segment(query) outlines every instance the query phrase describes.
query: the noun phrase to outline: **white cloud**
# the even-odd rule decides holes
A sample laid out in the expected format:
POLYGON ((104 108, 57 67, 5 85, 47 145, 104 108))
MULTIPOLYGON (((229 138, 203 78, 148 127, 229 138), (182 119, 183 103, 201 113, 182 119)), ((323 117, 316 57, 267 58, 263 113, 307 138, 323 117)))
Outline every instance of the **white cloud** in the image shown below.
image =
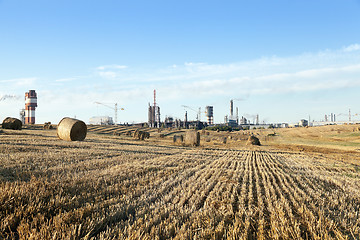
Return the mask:
POLYGON ((0 80, 0 84, 1 82, 6 83, 12 83, 17 86, 28 86, 34 84, 37 79, 36 77, 32 77, 30 78, 20 78, 4 80, 0 80))
POLYGON ((117 65, 113 64, 115 65, 108 65, 100 66, 95 69, 99 70, 114 69, 125 69, 129 67, 125 65, 117 65))
POLYGON ((55 82, 69 82, 77 79, 79 79, 75 77, 72 77, 68 78, 64 78, 55 80, 55 82))
MULTIPOLYGON (((360 56, 356 50, 360 45, 354 44, 346 48, 347 50, 342 49, 338 50, 327 50, 314 53, 306 53, 296 56, 283 58, 278 56, 264 57, 254 60, 224 64, 210 64, 202 62, 186 62, 181 65, 165 66, 164 68, 147 70, 141 69, 131 72, 116 71, 114 68, 107 71, 102 70, 97 73, 101 78, 121 80, 122 85, 110 85, 109 91, 116 91, 116 89, 127 89, 127 91, 134 89, 138 89, 141 85, 144 94, 151 89, 155 88, 162 92, 164 97, 171 99, 192 98, 203 98, 215 96, 238 95, 246 95, 250 94, 263 95, 279 93, 296 92, 311 92, 326 89, 348 88, 359 85, 360 65, 356 64, 360 62, 360 56)), ((106 66, 102 66, 101 69, 106 69, 106 66)))
POLYGON ((95 73, 98 75, 102 78, 104 78, 108 80, 114 80, 118 78, 124 74, 123 70, 128 68, 128 66, 122 65, 117 65, 113 64, 115 65, 108 65, 100 66, 96 68, 97 72, 95 73))
POLYGON ((351 45, 350 45, 346 47, 345 47, 342 49, 346 52, 350 52, 360 50, 360 44, 353 44, 351 45))
MULTIPOLYGON (((146 119, 146 113, 147 103, 152 101, 152 90, 157 89, 160 104, 179 102, 178 105, 195 103, 199 106, 204 106, 214 101, 227 103, 230 98, 238 98, 255 95, 259 98, 267 99, 275 95, 281 96, 282 93, 308 93, 315 96, 322 90, 346 90, 360 87, 360 52, 355 50, 360 47, 357 43, 345 48, 334 50, 328 50, 316 53, 309 53, 285 58, 274 56, 241 62, 236 62, 225 64, 215 64, 187 62, 183 64, 173 65, 168 65, 158 69, 131 69, 131 71, 122 71, 128 66, 116 65, 99 66, 92 76, 86 76, 87 84, 79 84, 76 77, 63 78, 55 80, 62 88, 62 92, 67 95, 60 98, 55 98, 58 89, 49 89, 47 93, 39 91, 39 111, 49 112, 60 107, 64 113, 71 112, 70 116, 77 115, 86 118, 96 115, 96 109, 93 102, 116 102, 125 107, 126 111, 122 112, 122 119, 131 119, 136 120, 134 116, 141 116, 137 119, 146 119), (60 84, 62 82, 69 82, 69 84, 60 84), (105 81, 99 81, 100 77, 105 81), (68 106, 63 109, 64 105, 68 106)), ((5 94, 13 93, 23 95, 24 89, 16 88, 17 84, 26 84, 35 83, 38 78, 18 78, 20 79, 0 80, 2 85, 0 90, 5 94), (19 92, 11 91, 19 89, 19 92)), ((103 114, 101 109, 99 114, 103 114)))
POLYGON ((116 72, 112 71, 105 71, 97 73, 102 77, 108 79, 113 79, 117 77, 118 75, 116 72))

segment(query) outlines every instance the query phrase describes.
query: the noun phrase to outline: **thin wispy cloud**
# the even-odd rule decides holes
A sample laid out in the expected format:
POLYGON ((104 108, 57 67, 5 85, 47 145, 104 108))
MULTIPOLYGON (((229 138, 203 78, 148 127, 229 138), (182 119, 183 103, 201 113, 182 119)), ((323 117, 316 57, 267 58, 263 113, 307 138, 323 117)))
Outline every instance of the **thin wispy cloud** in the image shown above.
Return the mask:
POLYGON ((71 82, 85 77, 83 76, 76 76, 74 77, 63 78, 57 79, 56 78, 55 82, 60 82, 58 83, 65 82, 71 82))
MULTIPOLYGON (((149 70, 145 72, 141 70, 129 73, 125 73, 121 71, 111 70, 98 72, 98 76, 104 79, 112 79, 121 80, 121 86, 111 85, 110 91, 120 91, 125 88, 129 90, 136 88, 138 93, 144 90, 143 94, 151 88, 156 88, 170 99, 192 98, 233 95, 237 93, 262 95, 293 92, 308 92, 319 91, 325 89, 347 88, 359 85, 360 65, 360 51, 356 51, 360 44, 353 44, 339 50, 327 50, 314 53, 307 53, 296 56, 283 58, 278 56, 265 57, 248 61, 223 64, 210 64, 202 62, 198 63, 194 62, 186 62, 182 65, 178 64, 174 67, 167 67, 149 70), (134 82, 140 83, 137 86, 134 82)), ((101 69, 106 69, 104 65, 101 69)))
POLYGON ((8 83, 13 84, 19 86, 25 86, 30 85, 35 83, 35 81, 39 78, 33 77, 29 77, 31 78, 18 78, 14 79, 0 80, 0 83, 8 83))
POLYGON ((107 79, 114 79, 118 77, 119 75, 119 74, 113 71, 103 71, 98 73, 100 77, 107 79))
POLYGON ((126 69, 129 67, 125 65, 118 65, 114 64, 112 65, 108 65, 100 66, 95 69, 100 70, 116 69, 126 69))

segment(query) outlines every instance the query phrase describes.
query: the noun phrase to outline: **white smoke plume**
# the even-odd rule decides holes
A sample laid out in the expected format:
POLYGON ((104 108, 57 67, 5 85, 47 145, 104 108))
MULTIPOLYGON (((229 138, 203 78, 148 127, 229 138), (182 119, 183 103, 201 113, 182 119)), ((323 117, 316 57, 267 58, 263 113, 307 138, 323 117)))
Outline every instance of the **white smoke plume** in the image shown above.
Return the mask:
POLYGON ((3 95, 1 96, 0 97, 0 103, 1 101, 10 100, 19 100, 20 98, 20 96, 14 95, 3 95))

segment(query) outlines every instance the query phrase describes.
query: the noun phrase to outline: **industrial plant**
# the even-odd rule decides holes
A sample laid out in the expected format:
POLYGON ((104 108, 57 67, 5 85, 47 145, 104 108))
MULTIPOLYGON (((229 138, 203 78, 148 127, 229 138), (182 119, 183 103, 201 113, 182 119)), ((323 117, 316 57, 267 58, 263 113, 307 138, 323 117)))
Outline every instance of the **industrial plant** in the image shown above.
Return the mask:
MULTIPOLYGON (((358 121, 352 121, 352 117, 360 115, 359 113, 352 114, 350 108, 347 113, 336 113, 325 114, 323 119, 319 121, 311 120, 309 115, 309 119, 302 119, 298 122, 293 124, 285 123, 265 123, 264 121, 260 122, 259 114, 255 114, 242 116, 239 115, 239 108, 233 105, 235 101, 242 101, 242 99, 230 98, 229 107, 229 114, 224 116, 224 121, 221 123, 215 123, 214 116, 214 106, 210 105, 205 106, 205 111, 201 111, 201 107, 197 106, 195 108, 185 105, 181 105, 185 111, 184 116, 180 118, 166 115, 162 122, 161 120, 160 107, 159 103, 157 101, 156 90, 153 90, 153 102, 148 104, 148 121, 141 123, 132 123, 131 125, 145 126, 153 128, 200 129, 208 127, 218 127, 226 129, 232 129, 239 130, 244 129, 267 128, 277 128, 298 127, 317 126, 339 124, 358 123, 358 121), (196 120, 188 120, 188 111, 196 112, 196 120), (348 116, 349 121, 337 121, 338 116, 348 116), (205 120, 201 121, 201 113, 205 114, 205 120)), ((19 117, 22 124, 35 124, 35 111, 38 106, 37 103, 37 94, 35 90, 30 90, 25 93, 25 106, 20 110, 19 117)), ((93 103, 101 107, 105 107, 113 110, 115 116, 108 116, 104 115, 91 117, 89 120, 89 125, 118 125, 118 110, 124 110, 123 106, 119 108, 117 103, 111 103, 95 102, 93 103)), ((20 97, 13 95, 6 95, 0 98, 2 101, 8 99, 17 99, 20 97)), ((122 123, 125 125, 129 125, 128 123, 122 123)))

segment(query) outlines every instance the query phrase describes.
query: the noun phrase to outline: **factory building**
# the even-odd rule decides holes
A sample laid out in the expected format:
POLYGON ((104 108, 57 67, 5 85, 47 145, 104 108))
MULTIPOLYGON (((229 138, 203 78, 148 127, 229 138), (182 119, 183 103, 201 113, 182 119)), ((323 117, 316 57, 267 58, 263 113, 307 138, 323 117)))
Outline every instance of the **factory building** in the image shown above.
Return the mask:
POLYGON ((152 107, 149 102, 148 115, 148 123, 149 127, 158 128, 162 127, 161 126, 160 117, 160 107, 156 105, 156 90, 154 90, 154 102, 152 107))
POLYGON ((37 95, 35 91, 36 90, 29 90, 29 92, 26 92, 25 95, 25 124, 35 124, 35 109, 38 105, 37 104, 37 95))
POLYGON ((149 103, 148 114, 148 121, 149 127, 158 128, 160 128, 160 107, 158 106, 150 106, 150 104, 149 103))
POLYGON ((24 123, 25 125, 25 108, 24 108, 20 110, 19 114, 19 118, 23 125, 24 123))
POLYGON ((90 117, 89 124, 92 125, 114 125, 113 118, 108 116, 96 116, 91 118, 90 117))
POLYGON ((230 116, 225 116, 225 124, 228 126, 233 127, 237 127, 239 124, 238 112, 238 108, 236 108, 236 115, 234 115, 234 108, 233 99, 231 99, 230 102, 230 116))
POLYGON ((244 125, 248 124, 248 120, 244 117, 242 115, 242 118, 240 120, 240 125, 244 125))
POLYGON ((299 126, 304 127, 308 126, 309 124, 308 120, 302 119, 299 121, 299 126))

